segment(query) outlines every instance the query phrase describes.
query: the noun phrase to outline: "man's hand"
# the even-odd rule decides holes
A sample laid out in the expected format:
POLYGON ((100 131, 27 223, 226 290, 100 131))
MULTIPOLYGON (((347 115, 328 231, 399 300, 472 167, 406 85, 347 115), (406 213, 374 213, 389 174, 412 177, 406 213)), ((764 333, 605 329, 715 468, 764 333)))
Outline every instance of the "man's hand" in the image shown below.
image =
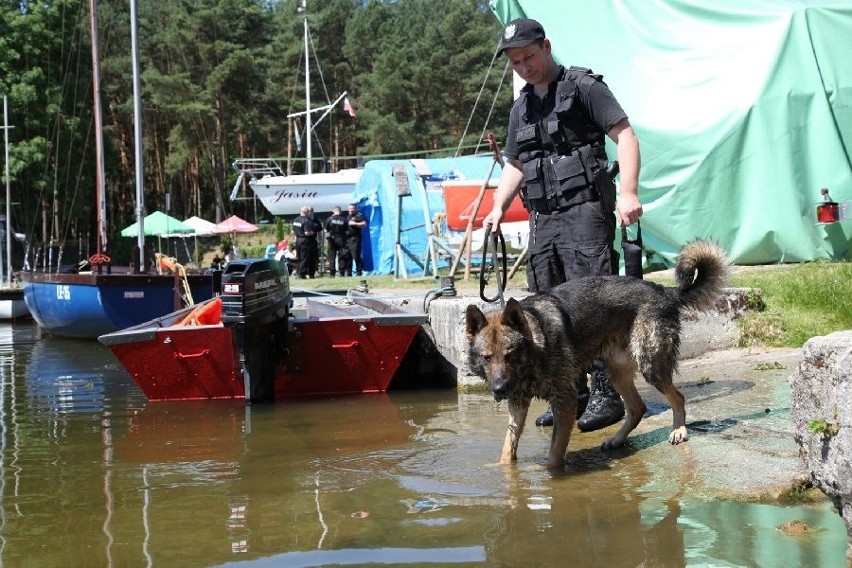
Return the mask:
POLYGON ((635 194, 625 193, 619 196, 616 209, 620 225, 624 226, 628 226, 637 222, 643 213, 643 208, 638 198, 635 194))
POLYGON ((492 233, 496 234, 500 234, 500 224, 504 216, 505 211, 518 193, 520 187, 523 180, 522 163, 516 159, 509 159, 503 166, 502 174, 499 182, 494 194, 494 204, 492 210, 483 220, 483 228, 491 227, 492 233))
POLYGON ((503 210, 496 206, 483 220, 483 228, 487 230, 490 227, 493 234, 500 234, 500 224, 504 215, 503 210))

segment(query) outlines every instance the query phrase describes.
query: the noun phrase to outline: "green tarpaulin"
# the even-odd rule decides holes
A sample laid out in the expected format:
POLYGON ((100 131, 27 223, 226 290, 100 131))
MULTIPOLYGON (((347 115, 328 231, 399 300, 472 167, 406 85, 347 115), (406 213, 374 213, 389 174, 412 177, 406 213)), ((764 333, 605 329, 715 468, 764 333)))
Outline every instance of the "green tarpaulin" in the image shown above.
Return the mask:
POLYGON ((645 209, 641 227, 646 246, 662 254, 670 262, 678 248, 694 238, 709 237, 723 245, 737 264, 762 264, 852 257, 852 219, 826 225, 817 225, 815 210, 824 186, 836 202, 852 201, 852 4, 847 0, 798 1, 780 0, 491 0, 492 11, 502 23, 523 15, 542 21, 560 63, 589 67, 602 75, 626 110, 639 137, 642 157, 639 194, 645 209))

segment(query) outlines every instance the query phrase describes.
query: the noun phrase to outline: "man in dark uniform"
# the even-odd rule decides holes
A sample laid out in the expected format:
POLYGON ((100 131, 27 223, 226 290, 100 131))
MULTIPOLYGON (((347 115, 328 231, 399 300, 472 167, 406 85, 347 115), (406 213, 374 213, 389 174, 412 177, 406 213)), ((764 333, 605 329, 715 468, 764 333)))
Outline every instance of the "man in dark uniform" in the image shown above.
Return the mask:
POLYGON ((348 231, 348 220, 347 216, 343 215, 340 207, 334 206, 332 215, 325 221, 325 227, 328 243, 328 256, 330 277, 334 277, 336 273, 336 268, 339 269, 341 276, 347 276, 351 271, 351 258, 348 250, 345 245, 346 238, 348 231))
POLYGON ((313 215, 310 207, 304 205, 300 210, 300 215, 293 220, 292 226, 292 230, 296 237, 296 245, 299 264, 298 267, 298 277, 303 279, 306 278, 314 278, 318 263, 318 242, 317 237, 322 228, 321 224, 313 219, 313 215))
MULTIPOLYGON (((361 276, 363 271, 363 262, 361 253, 362 239, 362 232, 366 225, 366 220, 362 214, 358 211, 355 204, 348 204, 348 230, 346 243, 346 247, 355 265, 355 276, 361 276)), ((351 261, 348 266, 351 270, 351 261)))
MULTIPOLYGON (((532 292, 543 292, 570 279, 584 276, 618 274, 618 255, 614 248, 616 221, 625 226, 636 222, 643 212, 638 197, 639 143, 626 114, 600 76, 580 67, 565 68, 554 60, 551 43, 539 21, 521 18, 511 21, 502 32, 499 48, 507 57, 514 71, 527 82, 511 109, 505 150, 506 163, 495 195, 494 206, 482 223, 497 232, 505 211, 519 191, 530 214, 530 232, 527 262, 528 285, 532 292), (620 195, 616 208, 614 183, 606 170, 608 160, 604 146, 606 135, 616 143, 621 176, 620 195)), ((578 377, 579 401, 577 426, 582 431, 592 431, 618 422, 624 415, 623 403, 605 375, 605 361, 597 361, 591 370, 592 390, 590 394, 585 375, 578 377)), ((539 425, 553 424, 552 414, 549 410, 535 421, 539 425)))

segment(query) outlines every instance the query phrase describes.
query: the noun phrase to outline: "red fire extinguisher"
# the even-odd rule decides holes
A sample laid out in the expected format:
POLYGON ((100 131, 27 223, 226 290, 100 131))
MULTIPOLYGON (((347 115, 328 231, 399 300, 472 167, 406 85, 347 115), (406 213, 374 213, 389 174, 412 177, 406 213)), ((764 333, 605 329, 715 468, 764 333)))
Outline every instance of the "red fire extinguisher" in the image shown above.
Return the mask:
POLYGON ((823 202, 816 207, 817 223, 831 223, 838 222, 840 217, 838 203, 833 201, 829 195, 827 188, 823 188, 819 191, 823 197, 823 202))

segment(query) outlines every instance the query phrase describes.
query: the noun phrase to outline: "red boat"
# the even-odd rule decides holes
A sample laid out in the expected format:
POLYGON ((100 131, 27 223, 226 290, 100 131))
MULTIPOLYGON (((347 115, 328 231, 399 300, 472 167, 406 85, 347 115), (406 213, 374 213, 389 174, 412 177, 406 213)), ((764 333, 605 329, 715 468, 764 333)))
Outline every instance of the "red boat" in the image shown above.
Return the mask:
MULTIPOLYGON (((455 231, 465 231, 472 216, 475 203, 482 186, 482 180, 451 180, 442 182, 446 214, 446 221, 449 229, 455 231)), ((481 228, 483 219, 492 210, 496 185, 489 184, 484 194, 473 224, 473 229, 481 228)), ((516 196, 505 213, 503 223, 529 220, 529 213, 524 207, 520 197, 516 196)))
POLYGON ((279 272, 277 260, 232 261, 226 268, 222 278, 223 295, 199 304, 127 329, 100 336, 99 341, 109 347, 149 400, 240 399, 255 401, 301 397, 381 392, 386 390, 421 325, 427 320, 425 314, 411 312, 368 295, 355 293, 329 301, 306 300, 303 306, 293 309, 286 270, 279 272), (285 308, 283 316, 270 318, 282 304, 285 308), (241 306, 236 312, 232 309, 236 303, 241 306), (267 298, 257 298, 261 291, 267 298))

